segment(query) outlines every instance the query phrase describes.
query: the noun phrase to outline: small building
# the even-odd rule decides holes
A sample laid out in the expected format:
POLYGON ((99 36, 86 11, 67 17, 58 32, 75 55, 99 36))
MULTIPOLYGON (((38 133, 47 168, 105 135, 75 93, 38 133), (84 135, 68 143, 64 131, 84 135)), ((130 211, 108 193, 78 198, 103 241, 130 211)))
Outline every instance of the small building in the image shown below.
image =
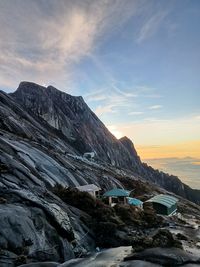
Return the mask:
POLYGON ((129 197, 131 191, 129 191, 122 189, 117 188, 110 190, 103 194, 103 198, 104 197, 108 198, 109 205, 112 206, 113 206, 120 203, 121 204, 127 204, 127 197, 129 197))
POLYGON ((83 192, 87 192, 91 195, 96 198, 100 196, 100 194, 101 188, 97 186, 94 184, 89 184, 85 185, 76 187, 79 191, 83 192))
POLYGON ((135 198, 127 197, 127 203, 130 205, 138 207, 142 209, 143 207, 143 202, 140 200, 135 198))
POLYGON ((153 207, 157 214, 165 215, 170 216, 168 215, 172 215, 176 212, 177 208, 177 205, 178 199, 172 196, 163 194, 159 194, 161 195, 157 195, 146 201, 147 203, 151 202, 153 207))

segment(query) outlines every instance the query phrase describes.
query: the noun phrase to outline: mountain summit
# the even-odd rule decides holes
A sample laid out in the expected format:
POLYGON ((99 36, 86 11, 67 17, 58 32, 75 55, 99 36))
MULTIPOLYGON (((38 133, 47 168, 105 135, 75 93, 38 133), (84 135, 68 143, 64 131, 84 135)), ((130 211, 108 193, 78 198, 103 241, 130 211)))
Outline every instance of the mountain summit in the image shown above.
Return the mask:
POLYGON ((120 206, 114 209, 85 195, 80 195, 75 188, 82 185, 93 184, 105 191, 115 188, 131 190, 140 197, 149 197, 156 194, 165 193, 175 195, 180 199, 179 208, 186 211, 187 216, 200 214, 200 207, 190 202, 200 203, 200 192, 182 183, 177 177, 169 175, 154 169, 141 162, 132 142, 129 138, 125 137, 117 140, 86 104, 82 97, 75 97, 62 92, 51 86, 45 87, 30 82, 22 82, 14 93, 8 95, 0 90, 0 234, 0 261, 5 262, 5 267, 26 262, 27 258, 33 261, 64 261, 94 250, 100 240, 106 246, 132 245, 133 232, 123 223, 132 217, 132 229, 142 235, 139 228, 154 225, 160 226, 159 219, 150 212, 127 210, 127 206, 123 211, 120 206), (94 152, 95 157, 89 160, 83 155, 87 152, 94 152), (93 216, 99 221, 95 225, 93 216), (119 229, 115 229, 118 224, 119 229))
POLYGON ((100 162, 130 171, 135 175, 150 182, 157 184, 162 187, 195 202, 200 203, 200 195, 198 190, 194 190, 184 184, 176 177, 172 175, 169 175, 154 169, 142 163, 137 153, 131 140, 126 137, 120 139, 116 139, 94 113, 90 109, 81 97, 72 96, 60 91, 52 86, 45 87, 31 82, 21 82, 16 91, 9 95, 18 103, 31 114, 47 122, 52 127, 62 133, 66 142, 82 156, 85 152, 95 152, 97 158, 100 162))
POLYGON ((29 82, 21 82, 15 93, 11 94, 19 104, 24 106, 27 110, 44 119, 48 124, 61 131, 67 138, 72 145, 81 153, 90 152, 92 151, 96 153, 98 159, 106 162, 118 167, 127 168, 134 168, 141 163, 139 157, 133 157, 132 150, 127 148, 121 141, 116 139, 108 130, 105 126, 91 110, 84 101, 82 97, 75 97, 60 91, 50 85, 46 88, 29 82))

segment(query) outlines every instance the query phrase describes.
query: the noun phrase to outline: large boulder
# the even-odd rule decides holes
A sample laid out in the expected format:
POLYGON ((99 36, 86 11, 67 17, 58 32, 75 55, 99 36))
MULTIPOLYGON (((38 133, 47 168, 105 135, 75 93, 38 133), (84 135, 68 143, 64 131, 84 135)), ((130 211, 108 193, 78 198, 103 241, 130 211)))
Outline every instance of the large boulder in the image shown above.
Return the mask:
POLYGON ((134 255, 129 256, 124 259, 125 261, 136 260, 144 260, 151 263, 160 264, 164 266, 176 266, 183 265, 188 263, 195 264, 200 264, 200 258, 194 256, 178 248, 160 248, 159 247, 155 248, 147 249, 142 252, 133 254, 134 255))

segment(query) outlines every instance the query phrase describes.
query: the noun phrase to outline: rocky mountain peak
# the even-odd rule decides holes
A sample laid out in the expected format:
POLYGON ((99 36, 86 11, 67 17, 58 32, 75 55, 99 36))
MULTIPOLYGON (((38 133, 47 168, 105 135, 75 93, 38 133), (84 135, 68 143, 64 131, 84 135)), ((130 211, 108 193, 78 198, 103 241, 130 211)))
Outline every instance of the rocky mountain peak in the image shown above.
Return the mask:
MULTIPOLYGON (((94 251, 95 247, 133 245, 146 248, 154 243, 154 235, 149 239, 149 230, 155 231, 158 227, 166 226, 173 221, 167 219, 164 223, 149 209, 140 212, 132 208, 127 210, 127 204, 123 212, 122 207, 110 208, 104 204, 99 204, 90 196, 81 195, 77 190, 66 189, 66 187, 74 187, 91 183, 101 187, 104 192, 116 187, 130 190, 135 189, 134 193, 145 198, 158 193, 167 193, 162 188, 158 188, 153 182, 170 191, 185 197, 200 204, 200 195, 198 190, 193 190, 182 183, 179 179, 160 172, 141 163, 130 139, 124 137, 118 140, 112 135, 98 118, 80 98, 68 95, 52 87, 46 88, 30 83, 21 83, 17 92, 9 95, 0 91, 0 210, 1 214, 0 219, 0 267, 15 266, 26 262, 45 261, 53 261, 62 262, 75 256, 79 257, 94 251), (99 159, 89 160, 81 156, 81 152, 90 152, 95 151, 99 159), (105 220, 105 210, 108 215, 105 220), (69 138, 71 133, 73 138, 69 138), (66 200, 62 199, 62 195, 66 200)), ((198 206, 180 198, 178 205, 181 212, 186 211, 186 221, 178 220, 178 230, 182 221, 183 227, 193 225, 187 224, 188 220, 194 222, 193 215, 200 214, 198 206)), ((155 243, 169 246, 168 240, 173 241, 171 236, 162 232, 156 235, 161 241, 155 243)), ((187 240, 191 247, 191 239, 198 234, 196 230, 187 240)), ((81 259, 83 266, 87 266, 87 260, 81 259)), ((178 258, 186 258, 182 253, 178 258)), ((169 255, 176 259, 170 250, 169 255)), ((26 266, 40 265, 35 263, 26 266)), ((199 240, 195 237, 194 244, 199 240)), ((158 255, 154 253, 156 260, 158 255)), ((105 267, 108 261, 107 255, 105 267)))
POLYGON ((59 130, 65 138, 65 140, 77 153, 80 156, 87 152, 94 152, 97 156, 96 158, 104 164, 112 165, 117 168, 129 170, 133 174, 147 180, 152 183, 158 184, 164 188, 198 203, 199 203, 200 199, 198 190, 193 190, 181 182, 177 177, 168 175, 152 168, 146 164, 142 163, 131 140, 125 136, 118 140, 114 137, 100 120, 90 109, 84 101, 82 97, 75 97, 58 90, 52 86, 45 87, 32 83, 26 82, 22 82, 14 93, 10 94, 15 102, 19 104, 22 110, 25 106, 25 110, 31 115, 38 116, 41 122, 41 118, 47 122, 51 126, 51 130, 59 130))
POLYGON ((136 150, 132 141, 126 136, 123 137, 118 140, 126 147, 126 148, 132 156, 138 158, 140 160, 136 150))
POLYGON ((35 100, 37 100, 37 105, 39 109, 40 106, 40 115, 42 115, 41 112, 42 112, 41 107, 45 107, 45 114, 46 112, 46 108, 52 109, 52 103, 56 106, 60 106, 60 108, 62 108, 61 104, 65 104, 73 110, 73 108, 75 108, 75 112, 77 112, 78 108, 82 111, 87 109, 88 108, 86 104, 81 96, 73 96, 64 92, 61 91, 54 87, 55 86, 50 85, 47 87, 42 86, 32 82, 22 81, 15 92, 10 94, 12 96, 16 99, 22 104, 29 108, 31 108, 34 112, 33 105, 35 108, 35 100), (30 104, 34 102, 34 105, 30 104))
MULTIPOLYGON (((94 151, 98 155, 99 159, 103 160, 113 165, 125 168, 133 167, 138 164, 138 157, 132 157, 138 153, 131 151, 131 144, 128 149, 118 140, 112 135, 104 125, 90 109, 84 101, 82 97, 75 97, 61 91, 52 86, 48 86, 47 88, 41 86, 33 83, 22 82, 17 90, 12 95, 16 101, 22 105, 31 112, 42 118, 52 126, 62 132, 66 137, 72 141, 76 149, 82 153, 94 151)), ((134 148, 133 143, 132 146, 134 148)))
POLYGON ((32 92, 39 90, 43 90, 47 88, 46 87, 39 85, 33 82, 24 81, 20 82, 20 83, 17 89, 18 92, 24 92, 22 93, 29 92, 29 93, 32 92))

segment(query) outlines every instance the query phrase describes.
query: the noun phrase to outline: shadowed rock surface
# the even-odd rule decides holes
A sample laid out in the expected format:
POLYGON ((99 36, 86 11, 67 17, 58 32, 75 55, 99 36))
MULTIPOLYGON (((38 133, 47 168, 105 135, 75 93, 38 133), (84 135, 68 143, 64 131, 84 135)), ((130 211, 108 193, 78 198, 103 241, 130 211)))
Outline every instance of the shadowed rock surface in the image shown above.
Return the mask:
MULTIPOLYGON (((143 194, 143 185, 146 185, 145 194, 154 194, 158 192, 167 192, 157 186, 158 184, 171 191, 194 201, 198 202, 198 197, 192 194, 197 191, 189 190, 187 195, 186 186, 177 179, 157 171, 141 163, 132 143, 128 138, 116 139, 88 107, 81 97, 74 97, 59 91, 52 87, 45 88, 35 84, 25 82, 21 83, 16 93, 9 95, 0 90, 0 221, 0 267, 17 266, 26 262, 37 261, 52 261, 63 262, 73 258, 83 256, 94 250, 96 245, 93 231, 87 224, 91 217, 84 212, 62 201, 59 197, 52 193, 52 188, 57 184, 74 187, 90 183, 100 186, 104 191, 115 187, 122 188, 127 183, 131 188, 140 185, 140 193, 143 194), (81 154, 95 150, 97 157, 94 162, 86 159, 81 154), (151 186, 145 182, 150 181, 151 186)), ((199 215, 199 207, 184 200, 183 211, 187 206, 189 211, 199 215)), ((128 239, 119 230, 118 234, 126 240, 128 239)))
POLYGON ((63 135, 67 137, 69 143, 78 151, 82 154, 86 152, 94 151, 99 159, 104 162, 109 163, 114 166, 124 168, 130 170, 138 176, 140 176, 166 189, 197 203, 200 203, 200 191, 191 189, 190 187, 182 183, 177 177, 160 172, 142 163, 137 153, 131 140, 126 137, 117 140, 108 130, 93 112, 92 112, 84 101, 82 97, 75 97, 62 92, 51 86, 45 87, 29 82, 22 82, 16 91, 10 95, 17 101, 17 102, 25 107, 28 111, 45 120, 48 124, 61 131, 63 135))
POLYGON ((184 266, 184 264, 200 264, 200 257, 194 256, 184 251, 177 248, 153 248, 145 250, 143 252, 134 254, 134 255, 126 257, 125 259, 126 261, 133 260, 144 260, 152 263, 161 264, 161 266, 184 266))
MULTIPOLYGON (((160 266, 171 267, 181 266, 188 267, 194 267, 199 266, 200 262, 198 257, 194 257, 183 251, 175 248, 165 249, 157 248, 145 250, 144 252, 130 256, 126 257, 124 262, 124 256, 128 255, 131 251, 130 247, 118 247, 120 248, 108 249, 99 253, 92 254, 86 258, 80 259, 73 259, 66 262, 62 264, 52 265, 53 266, 62 267, 119 267, 162 267, 160 266)), ((30 264, 24 265, 19 266, 21 267, 50 267, 51 265, 45 265, 38 263, 38 265, 30 264)))

